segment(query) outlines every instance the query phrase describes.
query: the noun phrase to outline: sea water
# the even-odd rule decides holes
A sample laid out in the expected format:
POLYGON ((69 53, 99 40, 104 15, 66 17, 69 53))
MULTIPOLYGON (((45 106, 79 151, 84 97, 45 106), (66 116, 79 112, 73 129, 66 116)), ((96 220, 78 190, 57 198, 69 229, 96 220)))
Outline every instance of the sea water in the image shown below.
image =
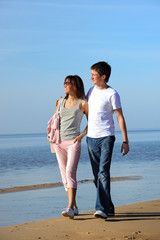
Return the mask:
MULTIPOLYGON (((130 142, 130 151, 127 156, 122 156, 120 151, 122 140, 121 132, 116 132, 116 140, 113 153, 111 169, 111 177, 140 176, 139 180, 116 181, 111 183, 111 189, 112 199, 115 205, 118 206, 142 201, 146 201, 160 198, 160 180, 159 176, 160 166, 160 130, 151 130, 145 131, 128 131, 130 142)), ((20 186, 24 186, 40 184, 61 182, 61 178, 55 154, 50 153, 50 145, 46 139, 46 134, 26 134, 22 135, 0 135, 0 188, 6 188, 20 186)), ((0 227, 32 221, 60 216, 62 210, 64 210, 68 202, 66 193, 63 187, 54 187, 27 191, 15 192, 0 194, 0 227)), ((92 182, 78 183, 77 202, 81 212, 95 209, 96 189, 92 182)), ((82 142, 82 149, 77 174, 77 180, 93 179, 92 172, 88 155, 85 138, 82 142)))

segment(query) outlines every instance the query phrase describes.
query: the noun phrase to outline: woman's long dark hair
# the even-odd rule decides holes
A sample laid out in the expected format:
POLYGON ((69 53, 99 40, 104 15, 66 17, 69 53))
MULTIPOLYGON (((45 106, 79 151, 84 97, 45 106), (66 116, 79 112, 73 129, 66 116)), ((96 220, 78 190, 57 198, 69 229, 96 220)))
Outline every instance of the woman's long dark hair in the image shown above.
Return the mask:
MULTIPOLYGON (((77 75, 69 75, 65 78, 65 82, 68 78, 69 79, 71 83, 75 85, 76 89, 76 94, 77 98, 84 98, 85 96, 84 85, 82 79, 77 75)), ((68 94, 66 94, 66 99, 68 96, 68 94)))

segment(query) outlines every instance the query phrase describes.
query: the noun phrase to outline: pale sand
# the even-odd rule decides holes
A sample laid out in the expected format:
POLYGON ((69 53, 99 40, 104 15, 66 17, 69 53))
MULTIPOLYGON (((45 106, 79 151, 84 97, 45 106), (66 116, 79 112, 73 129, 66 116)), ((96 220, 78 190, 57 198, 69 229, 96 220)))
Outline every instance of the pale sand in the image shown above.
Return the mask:
POLYGON ((81 213, 72 220, 71 220, 62 216, 63 217, 54 218, 28 223, 7 227, 0 228, 0 240, 63 240, 104 240, 160 240, 160 200, 155 200, 153 201, 143 202, 124 206, 116 207, 116 217, 110 217, 106 220, 98 219, 93 216, 94 211, 90 212, 81 213))
MULTIPOLYGON (((63 186, 62 182, 57 182, 55 183, 49 183, 33 185, 23 186, 19 186, 7 188, 1 188, 0 190, 0 194, 14 192, 22 191, 33 190, 47 188, 51 188, 56 187, 63 186)), ((139 180, 142 178, 139 176, 125 176, 123 177, 113 177, 112 176, 111 181, 116 181, 133 180, 139 180)), ((86 180, 82 180, 78 181, 78 183, 82 183, 93 182, 93 179, 84 179, 86 180)))

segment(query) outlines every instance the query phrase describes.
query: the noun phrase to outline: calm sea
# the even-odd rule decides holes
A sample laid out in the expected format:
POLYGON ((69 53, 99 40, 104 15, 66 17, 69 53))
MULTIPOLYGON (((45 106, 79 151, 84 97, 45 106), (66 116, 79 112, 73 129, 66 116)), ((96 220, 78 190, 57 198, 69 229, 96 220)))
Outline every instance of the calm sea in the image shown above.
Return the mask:
MULTIPOLYGON (((130 151, 128 155, 123 157, 120 151, 122 138, 120 132, 116 132, 116 141, 113 154, 113 159, 111 169, 111 177, 132 176, 140 176, 141 180, 131 180, 112 182, 111 185, 113 202, 118 206, 142 201, 146 201, 160 198, 160 180, 159 176, 160 168, 160 130, 152 130, 148 131, 128 131, 130 142, 130 151)), ((55 154, 50 153, 50 146, 46 139, 46 134, 27 134, 23 135, 0 135, 0 188, 5 188, 19 186, 24 186, 47 183, 61 182, 61 178, 55 154)), ((32 221, 60 216, 62 211, 67 205, 67 197, 63 187, 51 188, 0 194, 0 227, 32 221)), ((92 182, 86 183, 79 183, 78 187, 77 198, 78 205, 81 212, 90 210, 94 210, 96 192, 92 182)), ((93 177, 88 156, 87 148, 85 138, 82 143, 82 149, 77 176, 78 180, 92 179, 93 177)))

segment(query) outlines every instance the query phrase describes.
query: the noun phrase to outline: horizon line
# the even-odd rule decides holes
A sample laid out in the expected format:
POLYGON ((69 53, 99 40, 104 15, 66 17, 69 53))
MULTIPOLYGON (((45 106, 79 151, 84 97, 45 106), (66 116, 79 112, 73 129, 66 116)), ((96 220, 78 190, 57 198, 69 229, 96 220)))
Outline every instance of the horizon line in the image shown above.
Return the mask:
MULTIPOLYGON (((45 132, 42 132, 38 133, 12 133, 0 134, 0 136, 5 136, 20 135, 47 135, 47 131, 45 134, 45 132)), ((129 132, 137 132, 140 131, 138 132, 153 131, 160 131, 160 129, 156 128, 150 128, 148 129, 131 129, 126 131, 129 132)), ((115 130, 115 132, 122 132, 119 130, 115 130)))

